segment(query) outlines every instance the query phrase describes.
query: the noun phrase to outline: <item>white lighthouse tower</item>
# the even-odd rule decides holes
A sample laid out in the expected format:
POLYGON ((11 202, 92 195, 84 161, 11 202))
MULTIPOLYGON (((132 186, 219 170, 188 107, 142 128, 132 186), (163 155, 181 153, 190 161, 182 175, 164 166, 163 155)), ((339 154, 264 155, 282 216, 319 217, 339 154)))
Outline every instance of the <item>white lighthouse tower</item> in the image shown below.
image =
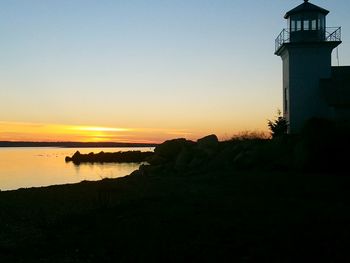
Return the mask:
POLYGON ((304 3, 289 11, 285 14, 284 18, 288 20, 288 28, 282 30, 276 40, 275 54, 281 57, 283 62, 283 114, 289 124, 289 133, 296 133, 300 131, 304 123, 309 119, 314 117, 325 118, 333 118, 332 108, 330 108, 320 88, 320 81, 323 79, 329 79, 332 77, 331 54, 333 49, 341 43, 341 28, 326 28, 326 18, 328 11, 305 0, 304 3))

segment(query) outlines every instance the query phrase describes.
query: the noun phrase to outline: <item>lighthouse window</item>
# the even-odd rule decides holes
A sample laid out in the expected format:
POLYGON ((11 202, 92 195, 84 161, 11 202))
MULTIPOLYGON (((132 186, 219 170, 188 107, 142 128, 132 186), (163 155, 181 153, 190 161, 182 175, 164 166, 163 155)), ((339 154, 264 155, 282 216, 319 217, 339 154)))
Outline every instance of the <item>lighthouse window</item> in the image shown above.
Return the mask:
POLYGON ((296 23, 296 30, 299 31, 301 30, 301 20, 297 20, 296 23))
POLYGON ((291 31, 294 32, 296 28, 296 27, 295 24, 296 26, 296 21, 295 20, 291 20, 291 31))
POLYGON ((316 20, 312 20, 311 24, 311 28, 312 30, 316 30, 316 20))
POLYGON ((305 30, 309 30, 309 20, 304 20, 303 23, 304 21, 303 25, 303 29, 305 30))

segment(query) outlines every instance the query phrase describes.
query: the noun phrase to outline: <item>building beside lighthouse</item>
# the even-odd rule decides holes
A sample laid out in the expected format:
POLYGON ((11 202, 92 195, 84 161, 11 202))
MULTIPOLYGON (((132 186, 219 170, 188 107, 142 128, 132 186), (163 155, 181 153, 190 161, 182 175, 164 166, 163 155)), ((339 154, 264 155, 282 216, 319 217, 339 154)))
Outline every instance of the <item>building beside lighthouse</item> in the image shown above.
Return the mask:
POLYGON ((283 114, 289 124, 289 133, 298 133, 302 128, 305 122, 312 118, 321 118, 345 121, 350 121, 350 66, 344 67, 333 67, 331 62, 332 52, 337 46, 341 44, 341 27, 327 27, 326 18, 329 11, 313 4, 306 1, 285 14, 284 18, 288 20, 288 28, 282 30, 276 39, 275 44, 275 54, 282 58, 283 66, 283 114))

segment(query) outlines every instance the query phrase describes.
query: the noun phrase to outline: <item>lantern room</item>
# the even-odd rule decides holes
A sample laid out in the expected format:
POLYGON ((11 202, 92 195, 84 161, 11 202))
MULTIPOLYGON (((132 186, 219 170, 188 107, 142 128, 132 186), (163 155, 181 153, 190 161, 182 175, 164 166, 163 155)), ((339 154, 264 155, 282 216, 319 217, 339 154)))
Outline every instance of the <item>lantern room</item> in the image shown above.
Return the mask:
POLYGON ((284 18, 288 20, 288 24, 290 35, 290 42, 303 42, 324 41, 326 36, 326 15, 330 12, 327 10, 322 8, 308 2, 308 0, 304 0, 304 3, 291 10, 285 14, 284 18))

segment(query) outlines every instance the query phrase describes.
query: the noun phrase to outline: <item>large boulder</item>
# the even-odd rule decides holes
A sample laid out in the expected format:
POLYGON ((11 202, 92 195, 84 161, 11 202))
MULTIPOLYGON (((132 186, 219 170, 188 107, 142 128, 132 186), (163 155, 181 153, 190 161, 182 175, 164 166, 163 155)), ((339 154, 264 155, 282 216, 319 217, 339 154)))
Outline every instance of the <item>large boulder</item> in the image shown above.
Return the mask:
POLYGON ((191 141, 187 140, 183 138, 178 138, 180 139, 175 139, 166 141, 163 143, 157 146, 154 151, 155 155, 155 158, 161 158, 168 161, 175 161, 180 152, 185 148, 190 147, 192 147, 195 143, 191 141))
POLYGON ((218 139, 216 135, 210 135, 205 137, 198 140, 197 143, 183 138, 175 139, 166 141, 160 145, 157 146, 154 151, 154 155, 148 160, 149 164, 154 165, 166 167, 179 171, 185 170, 188 168, 192 168, 201 166, 206 164, 218 151, 219 147, 219 143, 218 139))
POLYGON ((193 148, 195 147, 190 147, 186 146, 188 147, 183 147, 182 149, 177 156, 175 162, 175 169, 180 170, 186 169, 188 165, 193 158, 194 156, 194 152, 193 148))
POLYGON ((197 140, 197 148, 205 152, 210 155, 216 152, 219 145, 219 141, 216 135, 215 134, 209 135, 197 140))

